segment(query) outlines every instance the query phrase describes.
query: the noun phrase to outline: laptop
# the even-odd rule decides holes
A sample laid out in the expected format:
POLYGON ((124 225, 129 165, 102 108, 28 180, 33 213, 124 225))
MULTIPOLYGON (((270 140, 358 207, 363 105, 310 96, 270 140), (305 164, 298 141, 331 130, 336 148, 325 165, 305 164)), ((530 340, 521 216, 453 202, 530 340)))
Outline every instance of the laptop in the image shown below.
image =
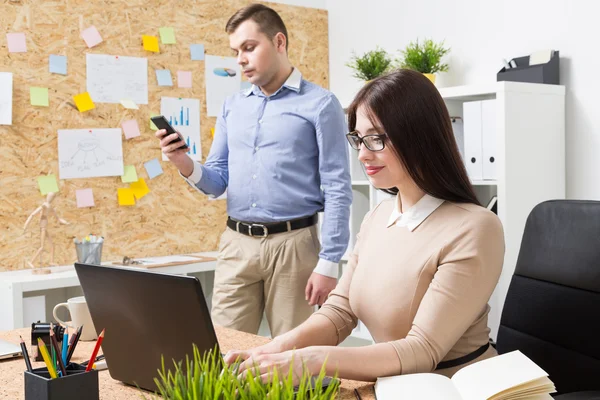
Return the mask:
POLYGON ((0 360, 14 358, 22 356, 22 351, 20 345, 19 345, 0 339, 0 360))
MULTIPOLYGON (((185 360, 186 354, 193 358, 193 342, 197 345, 200 353, 215 349, 220 352, 215 331, 199 280, 195 277, 165 274, 144 270, 75 263, 75 269, 82 287, 95 328, 99 332, 106 329, 102 347, 110 375, 113 379, 148 390, 158 391, 153 378, 158 376, 157 370, 161 368, 161 355, 163 355, 167 369, 173 365, 172 360, 185 360)), ((323 390, 334 381, 327 376, 322 383, 323 390)), ((315 376, 309 385, 314 388, 315 376)))

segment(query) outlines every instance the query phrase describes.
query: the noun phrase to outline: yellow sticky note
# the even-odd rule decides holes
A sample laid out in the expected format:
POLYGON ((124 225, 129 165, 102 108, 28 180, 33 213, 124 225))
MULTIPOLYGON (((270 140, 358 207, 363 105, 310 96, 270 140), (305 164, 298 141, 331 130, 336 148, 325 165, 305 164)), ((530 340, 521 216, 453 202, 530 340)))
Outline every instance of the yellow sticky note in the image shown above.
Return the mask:
POLYGON ((48 92, 48 88, 38 87, 30 87, 30 99, 31 105, 36 106, 43 106, 48 107, 49 105, 48 92))
POLYGON ((143 35, 142 40, 143 38, 143 46, 144 50, 152 52, 159 52, 159 45, 157 36, 143 35))
POLYGON ((73 96, 73 98, 77 107, 80 112, 84 112, 95 108, 95 106, 88 92, 84 92, 77 95, 73 96))
POLYGON ((124 173, 121 177, 123 183, 127 183, 134 182, 138 181, 137 173, 134 165, 128 165, 124 167, 124 173))
POLYGON ((38 176, 38 184, 41 194, 45 195, 49 193, 56 193, 59 191, 56 178, 54 174, 52 174, 45 176, 38 176))
POLYGON ((215 133, 215 128, 210 128, 211 130, 211 134, 213 138, 215 133))
POLYGON ((128 206, 135 205, 135 199, 133 191, 129 188, 118 188, 118 199, 119 205, 124 206, 128 206))
POLYGON ((133 182, 130 184, 130 188, 132 191, 136 199, 138 200, 147 195, 150 191, 144 179, 140 178, 137 182, 133 182))
POLYGON ((160 27, 159 30, 161 41, 164 44, 175 44, 176 42, 174 30, 172 27, 160 27))
MULTIPOLYGON (((150 120, 150 129, 154 131, 158 130, 158 129, 151 119, 150 120)), ((153 117, 157 115, 158 114, 151 114, 151 117, 153 117)))

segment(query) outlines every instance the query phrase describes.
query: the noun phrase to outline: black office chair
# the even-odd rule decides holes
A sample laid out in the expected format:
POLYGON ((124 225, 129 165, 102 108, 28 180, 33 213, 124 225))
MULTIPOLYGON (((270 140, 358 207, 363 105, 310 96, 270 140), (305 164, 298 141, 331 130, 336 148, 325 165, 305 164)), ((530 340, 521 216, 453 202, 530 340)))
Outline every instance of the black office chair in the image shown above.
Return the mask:
POLYGON ((504 305, 497 340, 498 353, 504 353, 519 349, 546 371, 560 393, 554 397, 561 400, 600 399, 600 201, 585 201, 557 200, 540 203, 533 209, 527 220, 515 270, 504 305))

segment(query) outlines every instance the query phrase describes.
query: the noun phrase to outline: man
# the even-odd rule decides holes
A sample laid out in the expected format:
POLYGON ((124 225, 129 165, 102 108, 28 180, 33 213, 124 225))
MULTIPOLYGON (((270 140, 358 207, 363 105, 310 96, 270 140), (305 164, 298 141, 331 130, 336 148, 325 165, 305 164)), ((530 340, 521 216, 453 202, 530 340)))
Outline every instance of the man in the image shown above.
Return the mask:
POLYGON ((278 14, 264 5, 253 4, 238 11, 230 18, 226 26, 231 46, 244 74, 253 86, 226 99, 218 118, 211 151, 204 165, 193 161, 187 156, 181 142, 171 144, 176 134, 163 137, 166 131, 157 131, 162 150, 190 185, 210 196, 219 196, 227 189, 228 227, 221 236, 212 303, 212 318, 216 324, 251 333, 257 333, 264 309, 273 337, 289 331, 309 317, 315 305, 321 305, 337 282, 338 264, 347 247, 349 236, 349 208, 352 196, 345 134, 347 129, 342 108, 333 94, 303 79, 300 72, 292 66, 287 56, 288 38, 286 27, 278 14), (321 248, 317 235, 317 212, 324 210, 321 248))

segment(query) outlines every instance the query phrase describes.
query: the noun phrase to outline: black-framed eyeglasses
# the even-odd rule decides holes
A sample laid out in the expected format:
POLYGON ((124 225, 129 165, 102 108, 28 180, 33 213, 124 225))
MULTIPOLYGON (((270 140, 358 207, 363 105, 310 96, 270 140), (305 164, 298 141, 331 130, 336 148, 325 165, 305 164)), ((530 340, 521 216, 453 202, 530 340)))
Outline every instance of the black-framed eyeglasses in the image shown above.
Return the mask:
POLYGON ((364 144, 367 149, 371 151, 382 151, 385 147, 385 134, 380 134, 366 135, 361 137, 355 132, 351 132, 346 135, 347 139, 353 149, 360 150, 360 145, 364 144))

